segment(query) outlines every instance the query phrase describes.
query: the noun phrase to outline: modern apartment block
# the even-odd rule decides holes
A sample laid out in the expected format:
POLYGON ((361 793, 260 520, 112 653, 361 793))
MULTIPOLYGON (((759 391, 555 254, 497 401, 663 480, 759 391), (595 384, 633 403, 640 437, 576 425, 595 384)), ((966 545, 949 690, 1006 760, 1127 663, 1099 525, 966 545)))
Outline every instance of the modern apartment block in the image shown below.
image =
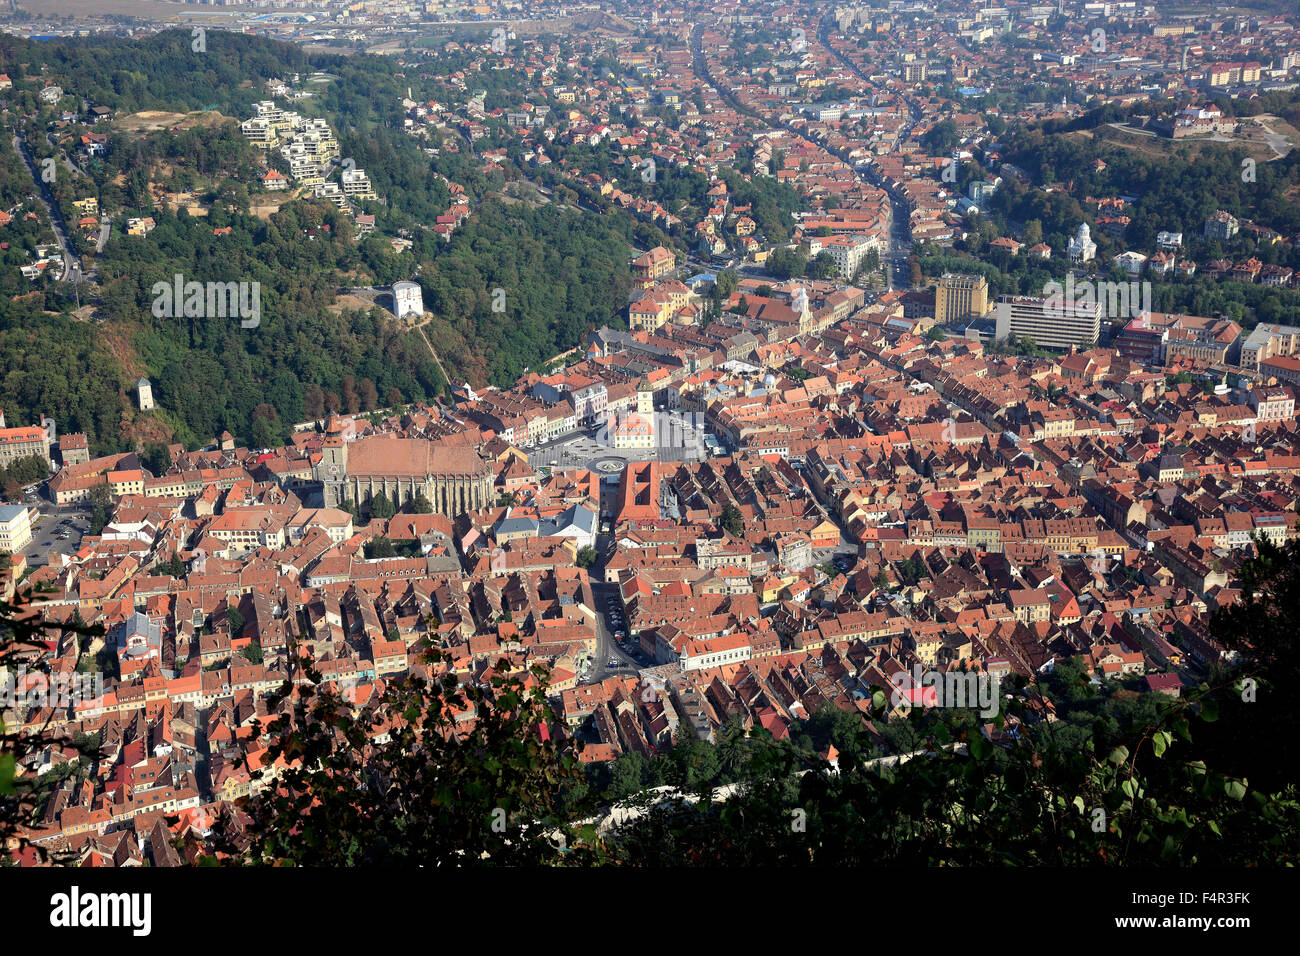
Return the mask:
POLYGON ((341 174, 341 183, 343 192, 350 200, 373 200, 378 198, 365 171, 361 169, 345 169, 341 174))
POLYGON ((255 146, 265 149, 271 149, 280 143, 282 139, 290 137, 295 129, 301 125, 302 119, 298 112, 281 109, 272 101, 262 101, 254 105, 254 116, 241 124, 241 133, 255 146))
POLYGON ((347 209, 347 198, 338 184, 332 181, 326 181, 316 185, 313 190, 314 197, 328 200, 341 209, 347 209))
POLYGON ((241 132, 250 143, 256 147, 263 149, 272 149, 278 142, 278 135, 273 125, 267 120, 260 117, 253 117, 241 123, 241 132))
POLYGON ((1095 302, 1088 306, 1081 303, 1075 303, 1063 309, 1053 308, 1045 297, 1002 296, 995 307, 996 338, 1003 341, 1013 335, 1018 339, 1031 338, 1036 344, 1047 348, 1064 350, 1087 343, 1098 343, 1101 333, 1101 302, 1095 302))
POLYGON ((935 291, 934 318, 940 326, 968 318, 982 318, 988 311, 988 283, 984 275, 970 275, 946 273, 940 278, 935 291))
MULTIPOLYGON (((280 108, 272 101, 262 101, 254 106, 254 116, 240 124, 241 133, 254 145, 263 149, 277 148, 290 167, 290 177, 300 185, 311 188, 323 185, 331 163, 340 157, 340 147, 334 132, 323 118, 306 119, 297 112, 280 108)), ((369 182, 363 171, 358 171, 365 186, 358 193, 369 192, 369 182)), ((356 198, 371 198, 368 194, 356 198)))

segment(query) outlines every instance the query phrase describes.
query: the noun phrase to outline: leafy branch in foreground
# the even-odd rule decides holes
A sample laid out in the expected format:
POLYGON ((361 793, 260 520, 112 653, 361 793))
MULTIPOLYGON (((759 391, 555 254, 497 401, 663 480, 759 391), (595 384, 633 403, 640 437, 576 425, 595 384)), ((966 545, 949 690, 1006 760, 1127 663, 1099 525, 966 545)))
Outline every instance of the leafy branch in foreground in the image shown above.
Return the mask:
MULTIPOLYGON (((959 712, 913 711, 906 724, 915 730, 916 757, 905 762, 870 759, 870 747, 845 749, 834 768, 823 758, 769 739, 746 768, 748 786, 738 795, 719 803, 670 802, 612 836, 608 851, 618 859, 644 864, 993 865, 1293 865, 1300 861, 1300 810, 1289 743, 1279 741, 1296 722, 1296 702, 1278 689, 1297 686, 1300 547, 1294 541, 1281 548, 1260 541, 1258 557, 1244 564, 1242 599, 1213 618, 1214 634, 1240 657, 1232 668, 1212 668, 1208 681, 1174 699, 1118 689, 1103 700, 1080 670, 1062 666, 1060 677, 1018 689, 1002 712, 986 727, 959 712), (1029 701, 1046 697, 1069 709, 1061 720, 1032 723, 1029 701)), ((883 712, 883 695, 878 694, 871 710, 883 712)))
MULTIPOLYGON (((20 693, 15 707, 0 707, 0 854, 7 855, 32 845, 39 857, 48 862, 65 862, 64 858, 30 842, 27 832, 50 793, 50 782, 31 772, 30 764, 48 750, 85 757, 73 736, 53 728, 60 712, 50 706, 32 710, 23 704, 20 693)), ((78 617, 69 622, 47 621, 32 604, 33 593, 30 588, 16 595, 13 601, 0 600, 0 683, 19 691, 19 668, 41 688, 50 688, 49 644, 57 646, 65 635, 76 634, 83 650, 88 641, 105 633, 102 627, 84 625, 78 617)))
MULTIPOLYGON (((452 674, 395 680, 381 699, 358 708, 343 694, 321 684, 320 675, 308 669, 311 684, 286 685, 278 696, 282 712, 265 730, 273 742, 264 755, 263 767, 280 761, 285 767, 268 787, 242 805, 252 818, 252 845, 237 857, 243 862, 309 865, 405 864, 443 865, 490 864, 528 865, 555 861, 577 835, 562 809, 566 791, 583 780, 575 743, 558 740, 548 726, 554 716, 545 701, 546 671, 537 667, 522 675, 507 674, 508 663, 502 659, 488 689, 460 684, 452 674)), ((435 650, 428 659, 434 671, 444 658, 435 650)))
MULTIPOLYGON (((661 778, 670 791, 648 792, 616 772, 604 796, 584 784, 574 745, 550 733, 543 672, 492 677, 487 690, 461 685, 452 675, 396 681, 380 699, 359 709, 318 683, 287 688, 262 764, 281 758, 289 764, 272 786, 246 802, 254 842, 241 861, 307 864, 420 863, 428 865, 609 863, 627 865, 1063 865, 1070 866, 1293 865, 1300 861, 1300 810, 1292 763, 1278 763, 1275 744, 1294 724, 1294 704, 1279 692, 1296 671, 1297 545, 1276 549, 1264 542, 1243 575, 1243 601, 1213 619, 1216 636, 1241 656, 1232 670, 1212 669, 1207 681, 1176 698, 1112 688, 1096 691, 1079 668, 1063 663, 1058 674, 1016 687, 988 723, 968 712, 917 709, 889 735, 915 748, 899 757, 880 757, 869 729, 835 733, 842 744, 836 765, 804 746, 730 724, 716 745, 683 739, 678 746, 689 759, 661 778), (641 813, 598 834, 586 823, 612 797, 641 813), (723 776, 735 784, 719 795, 713 784, 723 776), (1054 721, 1040 719, 1050 705, 1062 715, 1054 721)), ((884 720, 885 696, 877 693, 869 708, 872 721, 884 720)))
POLYGON ((965 865, 1286 865, 1300 859, 1300 806, 1291 790, 1279 794, 1250 789, 1246 780, 1211 771, 1203 761, 1177 758, 1192 725, 1203 720, 1210 698, 1170 709, 1161 719, 1177 731, 1130 728, 1113 739, 1104 725, 1079 751, 1054 745, 1049 734, 1005 746, 992 744, 974 725, 935 726, 920 752, 900 766, 841 753, 836 769, 824 760, 769 741, 747 768, 748 785, 742 793, 718 803, 670 802, 614 834, 608 848, 615 858, 638 864, 898 866, 965 865))

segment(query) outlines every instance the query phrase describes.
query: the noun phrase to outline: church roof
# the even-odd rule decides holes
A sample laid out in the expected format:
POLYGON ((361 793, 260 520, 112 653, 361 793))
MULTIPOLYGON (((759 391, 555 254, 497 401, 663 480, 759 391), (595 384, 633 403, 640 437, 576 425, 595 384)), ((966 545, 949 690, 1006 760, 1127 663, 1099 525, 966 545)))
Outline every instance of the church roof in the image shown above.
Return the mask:
POLYGON ((460 476, 465 477, 490 475, 491 469, 471 447, 438 445, 423 439, 411 439, 382 435, 359 439, 348 446, 347 472, 349 477, 416 477, 423 478, 434 475, 460 476))

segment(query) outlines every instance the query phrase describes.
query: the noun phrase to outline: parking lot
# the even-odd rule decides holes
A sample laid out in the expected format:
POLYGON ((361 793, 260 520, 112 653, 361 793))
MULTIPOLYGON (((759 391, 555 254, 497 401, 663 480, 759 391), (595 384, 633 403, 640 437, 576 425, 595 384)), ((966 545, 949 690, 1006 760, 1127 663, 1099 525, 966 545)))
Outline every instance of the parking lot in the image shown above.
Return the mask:
MULTIPOLYGON (((828 559, 836 571, 842 574, 847 574, 853 569, 856 564, 856 555, 839 552, 832 552, 828 554, 828 559)), ((824 560, 818 563, 826 563, 826 560, 824 560)))
POLYGON ((32 522, 32 540, 23 553, 30 569, 52 563, 52 556, 58 554, 70 555, 78 549, 82 538, 89 529, 88 510, 71 507, 58 507, 43 503, 23 502, 31 507, 39 507, 43 509, 32 522))
POLYGON ((855 562, 859 548, 857 544, 842 535, 840 544, 833 548, 822 548, 814 549, 812 553, 814 566, 830 562, 834 562, 839 570, 840 559, 845 559, 850 567, 855 562))

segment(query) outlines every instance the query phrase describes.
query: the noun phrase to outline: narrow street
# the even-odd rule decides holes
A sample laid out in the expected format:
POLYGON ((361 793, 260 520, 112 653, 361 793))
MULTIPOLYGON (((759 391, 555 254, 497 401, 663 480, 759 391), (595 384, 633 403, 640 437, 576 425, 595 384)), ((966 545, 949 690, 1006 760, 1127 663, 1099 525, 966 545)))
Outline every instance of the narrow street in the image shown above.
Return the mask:
MULTIPOLYGON (((845 151, 833 148, 807 136, 795 126, 766 116, 756 110, 745 106, 729 91, 724 91, 709 73, 704 59, 700 37, 700 25, 696 24, 692 30, 690 41, 693 65, 696 75, 709 85, 725 103, 737 112, 754 118, 773 128, 779 128, 814 144, 829 154, 841 160, 859 180, 876 188, 884 189, 883 184, 861 169, 845 151)), ((910 245, 907 241, 906 225, 909 221, 906 205, 885 189, 890 205, 890 219, 887 251, 882 260, 889 288, 909 288, 907 269, 907 258, 910 254, 910 245)), ((839 56, 822 38, 823 44, 832 55, 839 56)), ((856 70, 851 63, 846 63, 848 68, 856 70)), ((824 30, 819 29, 819 38, 824 30)))
POLYGON ((607 536, 600 535, 597 541, 597 549, 601 556, 589 570, 595 608, 598 646, 584 683, 596 683, 613 676, 634 676, 643 665, 621 648, 609 625, 610 598, 617 598, 617 586, 603 583, 605 556, 601 539, 609 540, 607 536), (609 666, 610 659, 620 662, 615 666, 609 666))
MULTIPOLYGON (((907 204, 901 200, 871 173, 854 167, 863 179, 886 192, 891 210, 888 246, 884 264, 889 289, 910 288, 908 261, 911 253, 910 240, 910 218, 907 204)), ((826 51, 870 88, 874 86, 857 65, 831 46, 829 39, 832 16, 829 12, 820 19, 817 33, 819 41, 826 51)), ((908 135, 915 124, 923 114, 919 108, 905 97, 913 120, 899 131, 899 139, 908 135)))

